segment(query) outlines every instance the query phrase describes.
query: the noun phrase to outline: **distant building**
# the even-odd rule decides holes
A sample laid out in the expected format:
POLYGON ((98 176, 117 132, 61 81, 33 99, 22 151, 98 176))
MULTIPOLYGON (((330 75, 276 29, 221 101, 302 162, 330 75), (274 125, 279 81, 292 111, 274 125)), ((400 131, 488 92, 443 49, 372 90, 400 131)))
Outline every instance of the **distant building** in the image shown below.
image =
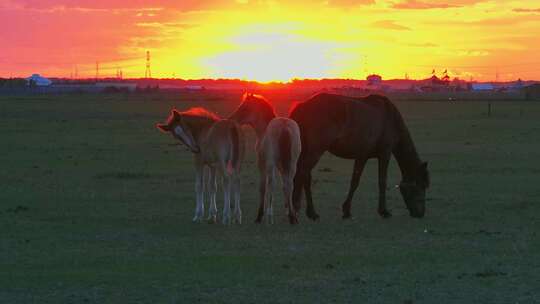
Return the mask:
POLYGON ((523 89, 525 85, 524 85, 523 81, 519 78, 517 81, 509 83, 508 88, 510 90, 519 90, 523 89))
POLYGON ((455 88, 450 86, 450 79, 447 74, 442 78, 438 78, 435 74, 431 77, 420 81, 421 85, 421 90, 424 92, 431 92, 450 91, 455 90, 453 89, 455 88))
POLYGON ((26 80, 29 86, 36 86, 41 87, 50 86, 52 83, 53 82, 48 79, 43 77, 38 74, 32 74, 32 76, 26 78, 26 80))
POLYGON ((366 81, 367 79, 367 85, 370 86, 380 86, 382 82, 382 77, 378 75, 374 74, 370 74, 372 75, 367 76, 366 81))
POLYGON ((97 82, 95 85, 99 90, 107 92, 124 91, 129 92, 133 92, 137 89, 137 84, 135 83, 121 82, 97 82))
POLYGON ((495 87, 490 83, 472 83, 472 90, 475 91, 491 91, 495 89, 495 87))

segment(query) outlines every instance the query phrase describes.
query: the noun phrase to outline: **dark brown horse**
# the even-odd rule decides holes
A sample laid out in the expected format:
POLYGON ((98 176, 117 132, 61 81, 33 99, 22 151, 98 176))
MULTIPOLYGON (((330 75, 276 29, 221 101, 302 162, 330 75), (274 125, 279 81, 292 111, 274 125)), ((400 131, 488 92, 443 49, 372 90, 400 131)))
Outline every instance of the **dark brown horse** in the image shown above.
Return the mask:
POLYGON ((301 133, 302 151, 297 166, 297 171, 294 182, 293 203, 296 213, 300 210, 302 188, 305 192, 307 205, 306 215, 316 221, 319 217, 313 206, 311 190, 311 171, 325 151, 342 158, 355 160, 348 196, 342 206, 343 218, 351 218, 351 202, 366 162, 369 158, 377 158, 379 167, 379 198, 378 213, 384 218, 392 216, 386 207, 387 170, 391 154, 395 157, 401 170, 402 178, 399 188, 406 205, 412 217, 423 217, 425 212, 425 192, 429 185, 429 175, 426 162, 421 162, 409 132, 398 109, 385 96, 373 95, 362 98, 355 98, 332 94, 322 93, 314 96, 304 102, 298 104, 290 111, 290 118, 298 123, 301 133))

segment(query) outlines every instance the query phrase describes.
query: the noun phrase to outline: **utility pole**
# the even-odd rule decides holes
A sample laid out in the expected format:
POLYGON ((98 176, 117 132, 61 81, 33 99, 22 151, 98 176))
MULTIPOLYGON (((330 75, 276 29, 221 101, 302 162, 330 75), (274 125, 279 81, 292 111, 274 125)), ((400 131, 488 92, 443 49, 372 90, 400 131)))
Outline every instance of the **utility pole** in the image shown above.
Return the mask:
POLYGON ((151 77, 150 60, 150 53, 148 50, 146 53, 146 63, 145 78, 151 78, 152 76, 151 77))

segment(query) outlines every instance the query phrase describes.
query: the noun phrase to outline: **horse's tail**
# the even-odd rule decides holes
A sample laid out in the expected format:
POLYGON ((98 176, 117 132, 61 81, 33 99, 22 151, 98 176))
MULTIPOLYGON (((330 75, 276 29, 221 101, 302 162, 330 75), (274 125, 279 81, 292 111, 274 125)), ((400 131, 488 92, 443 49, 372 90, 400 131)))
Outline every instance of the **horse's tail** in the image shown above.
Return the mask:
POLYGON ((229 169, 231 171, 239 168, 240 154, 240 138, 238 129, 236 125, 232 125, 230 129, 231 134, 232 146, 232 156, 231 165, 229 169))
POLYGON ((283 127, 281 131, 278 141, 279 149, 279 153, 280 157, 279 158, 281 166, 284 172, 289 172, 291 168, 290 169, 291 159, 291 137, 290 133, 287 128, 283 127))

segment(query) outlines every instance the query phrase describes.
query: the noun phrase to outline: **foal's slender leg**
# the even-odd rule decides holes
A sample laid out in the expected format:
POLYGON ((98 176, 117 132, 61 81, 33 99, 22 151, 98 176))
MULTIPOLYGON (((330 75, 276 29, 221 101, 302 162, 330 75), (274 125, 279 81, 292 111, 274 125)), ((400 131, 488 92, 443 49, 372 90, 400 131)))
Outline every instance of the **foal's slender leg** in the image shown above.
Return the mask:
POLYGON ((352 178, 351 179, 349 191, 346 199, 342 206, 343 215, 342 218, 347 219, 352 217, 351 209, 351 205, 354 194, 358 186, 360 179, 362 173, 367 159, 356 159, 354 163, 352 178))
POLYGON ((390 158, 390 154, 386 154, 378 158, 379 176, 379 201, 378 212, 381 217, 386 218, 391 217, 391 213, 387 210, 386 205, 386 198, 387 176, 388 166, 390 158))
POLYGON ((195 215, 192 222, 201 222, 204 216, 204 167, 202 163, 196 162, 196 179, 195 183, 196 199, 196 206, 195 215))
POLYGON ((217 208, 216 201, 217 185, 216 178, 217 180, 216 173, 216 169, 212 167, 208 169, 207 190, 209 199, 209 214, 208 219, 207 219, 209 223, 215 223, 217 220, 217 208))
POLYGON ((230 198, 231 194, 232 179, 230 175, 225 174, 223 174, 223 185, 224 203, 223 214, 223 218, 222 220, 223 224, 230 224, 231 222, 230 198))
POLYGON ((240 193, 241 189, 240 178, 239 172, 235 172, 235 173, 232 177, 234 199, 235 201, 234 216, 233 221, 239 224, 243 223, 242 222, 242 213, 240 205, 240 193))
POLYGON ((265 189, 266 187, 265 198, 265 209, 266 221, 269 225, 274 223, 273 218, 273 188, 275 176, 274 172, 274 168, 271 168, 266 170, 267 174, 266 175, 266 184, 265 189))
POLYGON ((292 202, 293 188, 294 186, 293 181, 295 173, 294 170, 293 172, 289 172, 281 175, 282 177, 283 190, 285 201, 285 206, 289 220, 290 224, 297 224, 298 220, 296 216, 295 215, 295 211, 293 208, 292 202))

